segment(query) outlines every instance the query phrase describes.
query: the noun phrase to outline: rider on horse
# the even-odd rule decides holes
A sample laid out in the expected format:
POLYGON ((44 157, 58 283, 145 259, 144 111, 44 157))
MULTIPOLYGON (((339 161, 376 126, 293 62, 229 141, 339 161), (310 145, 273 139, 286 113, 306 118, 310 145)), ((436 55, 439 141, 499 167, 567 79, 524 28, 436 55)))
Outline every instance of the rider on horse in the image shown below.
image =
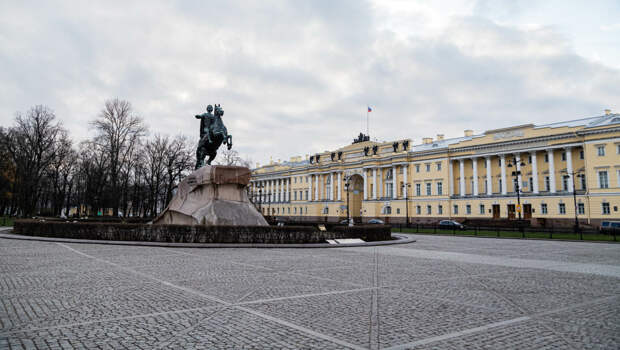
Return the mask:
POLYGON ((194 116, 198 119, 201 119, 200 132, 200 140, 197 149, 196 157, 197 155, 196 170, 204 165, 204 159, 207 154, 209 157, 206 164, 211 164, 212 160, 216 157, 217 151, 221 144, 223 143, 227 144, 227 148, 230 150, 232 146, 232 136, 228 134, 221 118, 223 116, 224 112, 220 105, 215 105, 215 113, 212 115, 213 106, 209 105, 207 107, 207 113, 194 116))

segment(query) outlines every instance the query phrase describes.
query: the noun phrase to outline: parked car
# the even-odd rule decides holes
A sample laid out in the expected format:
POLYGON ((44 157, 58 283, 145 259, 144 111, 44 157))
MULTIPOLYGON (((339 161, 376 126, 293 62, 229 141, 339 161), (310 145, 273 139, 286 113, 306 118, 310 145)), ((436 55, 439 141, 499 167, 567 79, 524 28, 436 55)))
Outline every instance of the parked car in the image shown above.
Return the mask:
POLYGON ((613 231, 620 232, 620 221, 603 221, 601 224, 600 230, 603 232, 608 231, 613 231))
POLYGON ((452 229, 465 230, 466 226, 462 224, 452 220, 441 220, 438 225, 440 229, 445 229, 454 230, 452 229))
POLYGON ((386 223, 382 220, 378 219, 374 218, 376 219, 370 219, 368 222, 368 224, 380 224, 382 225, 386 223))
POLYGON ((340 221, 339 220, 339 224, 348 225, 349 223, 349 219, 344 219, 340 221))

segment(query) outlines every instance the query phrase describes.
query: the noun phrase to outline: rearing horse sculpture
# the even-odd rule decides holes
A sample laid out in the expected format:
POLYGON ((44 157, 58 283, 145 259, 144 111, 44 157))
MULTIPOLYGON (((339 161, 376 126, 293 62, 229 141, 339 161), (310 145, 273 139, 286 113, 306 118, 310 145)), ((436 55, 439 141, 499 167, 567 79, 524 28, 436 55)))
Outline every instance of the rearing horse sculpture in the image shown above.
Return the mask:
POLYGON ((227 144, 227 148, 230 150, 232 146, 232 136, 228 134, 221 117, 224 115, 224 111, 219 104, 216 104, 214 114, 210 113, 214 110, 212 105, 207 105, 207 113, 194 116, 198 119, 201 119, 200 132, 200 139, 196 153, 197 160, 195 168, 196 170, 204 165, 204 158, 208 155, 209 157, 206 163, 210 165, 214 158, 216 157, 218 148, 224 143, 227 144))

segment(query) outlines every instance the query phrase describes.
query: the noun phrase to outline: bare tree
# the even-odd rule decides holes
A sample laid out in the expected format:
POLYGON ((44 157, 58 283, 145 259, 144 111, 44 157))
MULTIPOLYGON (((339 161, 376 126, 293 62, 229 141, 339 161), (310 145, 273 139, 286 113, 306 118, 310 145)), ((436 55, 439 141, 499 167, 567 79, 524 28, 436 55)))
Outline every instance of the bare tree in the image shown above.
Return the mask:
POLYGON ((97 132, 94 142, 104 148, 108 155, 109 163, 107 170, 109 175, 109 185, 111 204, 114 216, 118 216, 119 203, 121 198, 122 180, 120 177, 123 169, 131 159, 134 149, 146 132, 146 128, 143 124, 142 119, 133 114, 131 104, 127 101, 116 99, 105 101, 104 108, 99 115, 92 123, 97 132))
POLYGON ((56 158, 60 144, 59 140, 66 137, 66 132, 56 120, 54 113, 47 107, 41 105, 33 107, 25 117, 18 113, 15 119, 16 125, 10 128, 2 140, 4 147, 15 169, 15 180, 14 193, 17 197, 17 205, 21 210, 21 215, 30 215, 35 212, 41 191, 41 182, 46 170, 56 158))
POLYGON ((167 205, 172 198, 173 189, 181 179, 184 173, 189 171, 192 169, 193 157, 192 147, 190 146, 186 137, 182 136, 177 136, 170 142, 169 142, 165 157, 166 159, 166 182, 165 204, 167 205))

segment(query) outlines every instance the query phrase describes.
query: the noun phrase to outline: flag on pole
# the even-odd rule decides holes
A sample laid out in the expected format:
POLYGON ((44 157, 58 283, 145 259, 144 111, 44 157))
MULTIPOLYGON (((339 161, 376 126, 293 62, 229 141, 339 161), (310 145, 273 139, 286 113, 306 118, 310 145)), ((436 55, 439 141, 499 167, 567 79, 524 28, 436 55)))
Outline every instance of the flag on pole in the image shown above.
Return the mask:
POLYGON ((368 106, 368 110, 366 111, 371 112, 372 112, 372 110, 370 106, 368 106))

